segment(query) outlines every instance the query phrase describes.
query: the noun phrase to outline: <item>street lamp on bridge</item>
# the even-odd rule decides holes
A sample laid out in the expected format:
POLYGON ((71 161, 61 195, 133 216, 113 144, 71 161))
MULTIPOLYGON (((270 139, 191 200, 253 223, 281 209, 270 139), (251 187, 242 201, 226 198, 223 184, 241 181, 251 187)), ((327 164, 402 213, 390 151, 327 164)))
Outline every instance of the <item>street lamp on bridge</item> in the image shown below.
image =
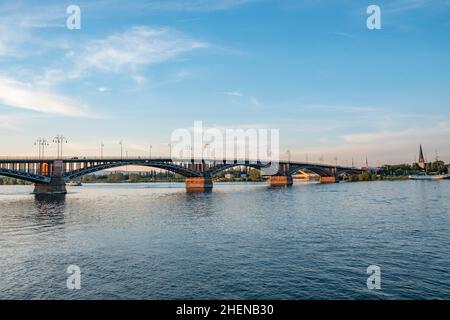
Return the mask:
POLYGON ((33 145, 38 146, 38 159, 40 160, 44 158, 44 151, 46 146, 49 146, 49 144, 46 139, 42 138, 38 138, 33 145))
POLYGON ((101 159, 103 159, 103 150, 104 146, 105 146, 103 142, 102 141, 100 145, 101 151, 101 159))
POLYGON ((204 143, 202 154, 202 160, 206 159, 204 158, 209 158, 209 149, 210 143, 206 143, 205 145, 204 143), (206 152, 206 157, 205 155, 206 152))
POLYGON ((120 159, 123 160, 123 141, 121 141, 123 140, 119 141, 121 151, 120 152, 121 156, 120 154, 120 159))
POLYGON ((58 147, 58 156, 56 156, 60 159, 62 159, 62 154, 63 154, 62 150, 63 144, 68 142, 66 138, 62 135, 57 135, 53 140, 54 143, 57 143, 58 147))
POLYGON ((324 156, 322 156, 324 155, 320 156, 319 160, 320 164, 323 164, 324 160, 324 156))

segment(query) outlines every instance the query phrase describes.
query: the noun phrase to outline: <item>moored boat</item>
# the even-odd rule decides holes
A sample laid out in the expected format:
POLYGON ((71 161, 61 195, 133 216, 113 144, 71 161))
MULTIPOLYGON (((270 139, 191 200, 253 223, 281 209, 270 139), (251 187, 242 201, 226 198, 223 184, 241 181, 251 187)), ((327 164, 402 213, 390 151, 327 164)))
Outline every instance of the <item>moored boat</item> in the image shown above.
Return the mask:
POLYGON ((439 180, 450 179, 450 174, 439 174, 435 175, 413 175, 409 176, 409 179, 412 180, 439 180))
POLYGON ((78 181, 71 181, 67 183, 67 186, 74 187, 78 186, 82 186, 82 183, 78 181))

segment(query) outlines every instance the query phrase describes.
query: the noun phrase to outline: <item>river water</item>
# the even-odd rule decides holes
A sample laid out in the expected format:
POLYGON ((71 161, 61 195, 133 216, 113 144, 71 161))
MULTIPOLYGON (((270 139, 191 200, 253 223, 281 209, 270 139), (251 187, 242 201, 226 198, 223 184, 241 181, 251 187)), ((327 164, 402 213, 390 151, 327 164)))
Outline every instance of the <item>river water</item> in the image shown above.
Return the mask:
POLYGON ((264 184, 216 184, 212 193, 186 193, 183 184, 94 184, 71 188, 65 197, 40 199, 30 194, 32 186, 0 186, 0 299, 433 299, 450 298, 450 181, 398 181, 394 182, 345 183, 328 185, 312 184, 299 184, 287 189, 270 189, 264 184), (81 271, 81 290, 68 290, 66 283, 69 265, 77 265, 81 271), (367 289, 367 269, 370 264, 381 268, 381 290, 367 289))

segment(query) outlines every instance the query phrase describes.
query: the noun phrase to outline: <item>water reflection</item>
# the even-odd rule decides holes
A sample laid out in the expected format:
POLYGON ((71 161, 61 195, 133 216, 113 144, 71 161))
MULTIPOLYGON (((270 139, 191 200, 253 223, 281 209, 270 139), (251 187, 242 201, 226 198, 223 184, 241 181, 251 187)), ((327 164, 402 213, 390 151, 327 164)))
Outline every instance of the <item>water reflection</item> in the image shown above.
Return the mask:
POLYGON ((34 204, 36 209, 37 214, 35 215, 35 219, 39 221, 45 220, 46 223, 50 223, 52 225, 64 224, 64 214, 66 207, 66 195, 62 194, 46 195, 40 194, 35 196, 34 204))

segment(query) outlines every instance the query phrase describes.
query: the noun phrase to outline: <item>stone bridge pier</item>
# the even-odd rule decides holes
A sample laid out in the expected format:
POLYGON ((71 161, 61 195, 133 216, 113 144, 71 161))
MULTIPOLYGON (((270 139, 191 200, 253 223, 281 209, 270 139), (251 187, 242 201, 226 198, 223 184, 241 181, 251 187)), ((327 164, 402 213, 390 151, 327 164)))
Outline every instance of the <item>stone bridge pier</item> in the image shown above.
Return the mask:
POLYGON ((189 192, 198 192, 211 191, 213 188, 213 181, 211 177, 186 177, 185 182, 186 191, 189 192))
POLYGON ((290 164, 288 163, 282 163, 284 164, 279 164, 278 173, 274 175, 268 177, 268 182, 270 187, 288 187, 293 185, 293 181, 292 174, 288 171, 290 171, 290 164))
POLYGON ((67 193, 66 186, 64 178, 64 166, 62 160, 54 160, 53 162, 41 164, 39 170, 41 174, 44 173, 49 175, 51 179, 49 184, 43 183, 36 183, 34 189, 34 194, 63 194, 67 193))
POLYGON ((291 175, 273 175, 275 176, 271 176, 268 178, 269 186, 272 187, 285 187, 292 186, 293 184, 293 179, 291 175))
POLYGON ((324 184, 337 183, 338 181, 336 177, 334 176, 321 176, 320 179, 320 183, 324 184))

